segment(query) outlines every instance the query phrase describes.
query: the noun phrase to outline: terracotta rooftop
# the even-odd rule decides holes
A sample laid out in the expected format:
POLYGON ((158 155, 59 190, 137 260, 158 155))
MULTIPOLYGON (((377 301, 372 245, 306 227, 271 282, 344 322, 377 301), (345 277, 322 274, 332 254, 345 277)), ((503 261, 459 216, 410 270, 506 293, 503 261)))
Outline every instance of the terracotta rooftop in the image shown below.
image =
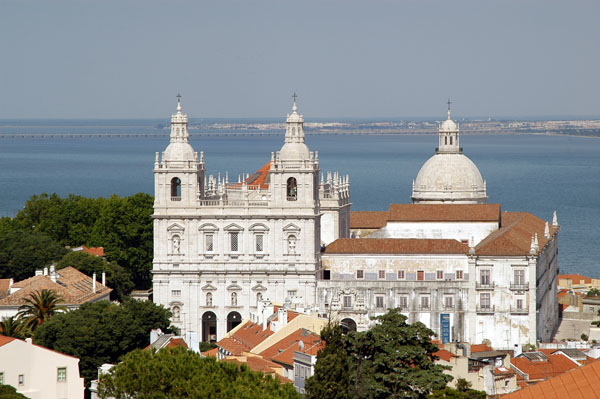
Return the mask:
POLYGON ((573 285, 574 284, 591 284, 592 280, 591 278, 578 274, 564 274, 562 275, 558 275, 557 280, 571 280, 573 285))
POLYGON ((4 336, 5 335, 0 335, 0 347, 13 341, 14 340, 16 340, 16 338, 4 336))
POLYGON ((499 222, 500 218, 500 204, 390 204, 388 221, 404 221, 437 222, 442 221, 449 222, 499 222))
POLYGON ((274 333, 268 328, 263 331, 262 325, 254 323, 249 320, 231 336, 223 339, 216 343, 217 345, 234 355, 242 355, 243 352, 248 352, 274 333))
POLYGON ((96 293, 93 292, 93 287, 92 278, 70 266, 56 271, 57 277, 56 282, 52 281, 50 276, 38 275, 13 284, 13 288, 21 288, 12 294, 0 300, 0 306, 20 306, 24 304, 24 299, 29 297, 31 293, 47 289, 55 292, 62 297, 64 301, 63 305, 80 305, 87 302, 91 302, 109 294, 113 290, 104 286, 99 282, 96 282, 96 293))
MULTIPOLYGON (((270 360, 275 360, 274 357, 300 341, 303 341, 304 345, 312 345, 322 340, 319 336, 306 329, 298 329, 261 352, 260 355, 264 358, 270 360)), ((287 357, 283 357, 282 361, 288 361, 287 357)), ((293 351, 291 351, 291 355, 293 358, 293 351)))
POLYGON ((105 256, 104 249, 104 247, 88 247, 84 245, 81 246, 76 248, 71 249, 73 250, 71 251, 82 251, 94 256, 98 256, 101 257, 105 256))
POLYGON ((511 359, 511 363, 513 367, 522 372, 529 375, 529 382, 543 380, 554 377, 572 369, 579 367, 577 363, 560 353, 553 354, 554 350, 539 350, 532 353, 525 352, 517 357, 511 359), (542 353, 548 359, 544 359, 544 356, 536 355, 536 353, 542 353), (537 358, 541 360, 530 360, 528 357, 535 359, 537 358))
POLYGON ((471 345, 471 353, 485 352, 489 352, 493 351, 493 348, 486 344, 473 344, 475 345, 471 345))
POLYGON ((596 360, 586 365, 564 373, 555 377, 524 388, 518 391, 502 396, 503 399, 587 399, 600 398, 600 360, 596 360))
POLYGON ((250 175, 245 181, 247 185, 259 186, 262 189, 267 189, 269 186, 269 181, 270 161, 257 171, 250 175))
POLYGON ((451 361, 452 358, 456 357, 456 355, 452 353, 445 349, 439 349, 438 351, 433 353, 433 355, 438 357, 442 360, 446 361, 447 362, 451 361))
POLYGON ((377 229, 382 228, 386 225, 388 216, 388 211, 354 211, 350 213, 350 229, 377 229))
POLYGON ((469 250, 468 246, 452 239, 409 239, 369 238, 351 239, 343 238, 335 241, 328 245, 324 251, 327 254, 468 254, 469 250))
POLYGON ((153 348, 157 350, 167 347, 169 348, 180 347, 188 348, 188 346, 185 342, 183 338, 174 336, 176 334, 162 334, 151 344, 147 346, 144 350, 148 350, 149 348, 153 348))
POLYGON ((218 347, 217 347, 201 353, 206 357, 217 357, 218 349, 218 347))
POLYGON ((550 239, 544 238, 545 221, 529 213, 523 212, 502 212, 502 227, 489 235, 475 247, 477 255, 528 255, 530 252, 532 236, 537 232, 540 252, 546 244, 557 232, 560 228, 550 226, 550 239))
MULTIPOLYGON (((270 374, 275 374, 277 369, 281 369, 282 367, 270 361, 266 360, 261 357, 257 356, 247 356, 244 360, 233 357, 229 357, 222 360, 225 361, 240 364, 246 364, 251 370, 265 373, 270 374)), ((290 382, 289 380, 284 382, 290 382)))

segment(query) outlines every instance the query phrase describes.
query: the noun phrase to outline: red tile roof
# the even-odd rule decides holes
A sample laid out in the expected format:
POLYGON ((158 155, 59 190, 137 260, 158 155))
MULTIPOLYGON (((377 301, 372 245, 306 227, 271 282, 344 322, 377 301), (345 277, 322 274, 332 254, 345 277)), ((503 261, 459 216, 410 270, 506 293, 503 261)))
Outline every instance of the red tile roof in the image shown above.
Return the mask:
POLYGON ((218 350, 219 348, 217 347, 212 349, 211 349, 207 351, 201 353, 206 357, 217 357, 218 350))
POLYGON ((0 335, 0 346, 2 346, 11 342, 14 340, 16 340, 16 338, 4 336, 5 335, 0 335))
POLYGON ((245 181, 247 185, 258 186, 262 189, 267 189, 269 186, 268 179, 270 168, 270 162, 268 162, 257 171, 249 176, 245 181))
POLYGON ((523 212, 502 212, 502 227, 489 235, 475 247, 477 255, 528 255, 530 252, 532 236, 537 232, 540 251, 546 244, 558 231, 559 227, 550 227, 550 239, 544 238, 545 221, 529 213, 523 212))
MULTIPOLYGON (((263 358, 271 360, 275 360, 274 357, 299 341, 303 341, 305 346, 314 344, 321 341, 320 336, 317 335, 305 329, 299 329, 285 337, 280 340, 271 346, 263 350, 260 354, 263 358)), ((287 360, 287 357, 284 357, 284 360, 287 360)), ((293 357, 293 350, 292 352, 291 351, 293 357)))
POLYGON ((326 247, 324 252, 327 254, 468 254, 469 250, 468 246, 458 241, 450 239, 398 239, 376 238, 350 239, 342 238, 333 242, 326 247))
POLYGON ((55 292, 62 297, 64 301, 63 305, 80 305, 87 302, 91 302, 108 294, 113 290, 104 286, 100 282, 96 282, 96 293, 93 292, 93 282, 92 277, 88 276, 74 268, 70 266, 57 271, 57 282, 53 282, 50 276, 39 275, 14 283, 13 287, 20 289, 12 294, 0 300, 0 306, 19 306, 24 304, 24 299, 30 296, 31 293, 47 289, 55 292))
POLYGON ((244 325, 235 332, 231 337, 225 338, 216 343, 217 345, 232 354, 237 356, 242 355, 243 352, 248 352, 274 333, 268 328, 263 331, 262 325, 247 321, 244 325))
POLYGON ((350 229, 377 229, 382 228, 386 225, 388 216, 388 211, 355 211, 350 213, 350 229))
POLYGON ((564 373, 555 377, 524 388, 518 391, 502 396, 503 399, 587 399, 600 398, 600 360, 596 360, 586 365, 564 373))
POLYGON ((388 221, 408 221, 431 222, 437 221, 454 222, 465 222, 469 221, 478 222, 499 222, 500 218, 500 204, 390 204, 388 221))
POLYGON ((493 351, 493 348, 486 344, 473 344, 475 345, 471 345, 471 353, 486 352, 493 351))
POLYGON ((591 284, 592 280, 591 278, 578 274, 564 274, 562 275, 558 275, 557 280, 561 280, 568 279, 572 280, 572 284, 591 284))
POLYGON ((451 361, 452 357, 453 358, 457 356, 445 349, 439 349, 438 351, 433 353, 433 355, 438 357, 442 360, 446 361, 447 362, 451 361))
POLYGON ((101 257, 105 256, 104 249, 103 247, 87 247, 84 245, 81 246, 82 251, 83 251, 94 256, 98 256, 101 257))
POLYGON ((511 364, 517 369, 524 373, 529 375, 529 382, 537 380, 543 380, 554 377, 572 369, 579 367, 577 363, 560 353, 552 354, 553 350, 538 350, 546 355, 548 359, 543 361, 532 361, 521 355, 511 359, 511 364))

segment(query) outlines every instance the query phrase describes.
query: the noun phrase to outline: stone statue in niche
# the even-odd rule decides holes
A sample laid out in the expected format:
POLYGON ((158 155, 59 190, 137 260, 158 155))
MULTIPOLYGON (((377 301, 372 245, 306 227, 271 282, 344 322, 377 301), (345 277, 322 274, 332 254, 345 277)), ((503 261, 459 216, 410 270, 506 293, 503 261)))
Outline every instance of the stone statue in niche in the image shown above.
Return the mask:
POLYGON ((178 237, 176 234, 172 239, 172 243, 173 253, 176 254, 180 254, 180 244, 181 244, 179 235, 178 237))
POLYGON ((292 235, 288 237, 288 253, 291 254, 295 254, 296 252, 296 241, 297 241, 295 236, 292 235))

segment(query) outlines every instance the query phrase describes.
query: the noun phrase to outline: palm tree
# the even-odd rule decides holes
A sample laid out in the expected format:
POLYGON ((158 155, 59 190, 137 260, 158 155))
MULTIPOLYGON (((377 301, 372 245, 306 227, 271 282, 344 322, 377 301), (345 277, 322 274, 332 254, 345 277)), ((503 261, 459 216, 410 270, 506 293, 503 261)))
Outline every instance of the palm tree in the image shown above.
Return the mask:
POLYGON ((3 317, 0 323, 0 335, 4 335, 4 336, 22 339, 26 338, 25 337, 25 330, 24 326, 19 319, 14 316, 8 317, 3 317))
POLYGON ((62 297, 57 294, 52 290, 44 289, 45 290, 32 292, 29 298, 25 298, 26 303, 20 307, 16 316, 23 320, 24 325, 33 331, 36 327, 40 325, 56 313, 62 311, 66 311, 66 307, 62 305, 63 301, 62 297))

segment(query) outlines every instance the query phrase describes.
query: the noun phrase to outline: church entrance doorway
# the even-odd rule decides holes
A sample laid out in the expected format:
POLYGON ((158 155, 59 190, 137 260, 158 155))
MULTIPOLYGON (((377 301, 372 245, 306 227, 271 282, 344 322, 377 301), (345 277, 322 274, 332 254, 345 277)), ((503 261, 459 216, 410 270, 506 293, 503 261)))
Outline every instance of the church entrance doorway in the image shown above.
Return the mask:
POLYGON ((227 319, 227 332, 231 331, 235 327, 240 324, 242 319, 240 313, 233 311, 228 314, 227 319))
POLYGON ((203 314, 202 319, 202 342, 217 342, 217 320, 216 316, 213 312, 209 311, 203 314))
POLYGON ((340 325, 344 334, 346 334, 352 331, 357 331, 357 327, 356 323, 353 319, 349 318, 344 318, 346 319, 341 320, 340 325))

